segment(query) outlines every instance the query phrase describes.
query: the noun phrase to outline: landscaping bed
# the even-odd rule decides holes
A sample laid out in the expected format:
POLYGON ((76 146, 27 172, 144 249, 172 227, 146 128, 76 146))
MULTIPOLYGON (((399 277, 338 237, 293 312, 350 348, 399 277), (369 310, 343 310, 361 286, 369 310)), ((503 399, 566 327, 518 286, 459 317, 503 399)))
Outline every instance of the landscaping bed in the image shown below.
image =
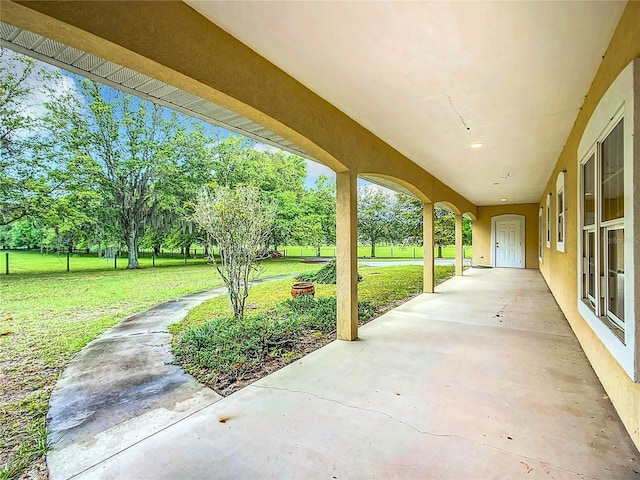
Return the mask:
MULTIPOLYGON (((169 328, 174 334, 173 349, 177 362, 196 379, 221 395, 226 396, 333 341, 336 336, 336 312, 335 285, 316 284, 316 297, 302 296, 294 299, 288 298, 292 280, 282 280, 253 287, 247 302, 248 308, 242 321, 232 319, 227 297, 215 298, 197 307, 180 323, 169 328)), ((376 269, 361 269, 363 280, 359 287, 359 324, 363 324, 421 293, 422 266, 401 266, 376 269)), ((453 275, 453 267, 436 267, 436 280, 440 283, 453 275)))

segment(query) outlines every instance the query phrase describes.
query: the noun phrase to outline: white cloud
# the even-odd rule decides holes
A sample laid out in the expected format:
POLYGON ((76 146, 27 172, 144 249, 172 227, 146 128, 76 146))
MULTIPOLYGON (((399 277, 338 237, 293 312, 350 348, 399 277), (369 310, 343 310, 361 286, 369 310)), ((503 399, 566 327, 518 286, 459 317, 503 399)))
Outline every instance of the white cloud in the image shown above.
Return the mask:
MULTIPOLYGON (((81 95, 76 87, 75 80, 64 71, 59 68, 35 59, 34 60, 36 66, 29 76, 23 82, 26 87, 30 89, 30 95, 20 106, 24 114, 33 118, 37 118, 43 116, 46 112, 45 103, 49 102, 55 96, 65 95, 71 93, 78 98, 83 100, 81 95), (49 87, 54 86, 54 93, 44 88, 47 86, 38 72, 43 70, 55 74, 59 73, 62 75, 56 80, 54 85, 49 83, 49 87)), ((6 69, 18 76, 22 74, 24 70, 24 65, 16 59, 22 55, 3 47, 2 57, 6 69)))
POLYGON ((257 151, 262 152, 276 153, 282 151, 282 150, 276 147, 258 142, 254 145, 253 150, 257 151))

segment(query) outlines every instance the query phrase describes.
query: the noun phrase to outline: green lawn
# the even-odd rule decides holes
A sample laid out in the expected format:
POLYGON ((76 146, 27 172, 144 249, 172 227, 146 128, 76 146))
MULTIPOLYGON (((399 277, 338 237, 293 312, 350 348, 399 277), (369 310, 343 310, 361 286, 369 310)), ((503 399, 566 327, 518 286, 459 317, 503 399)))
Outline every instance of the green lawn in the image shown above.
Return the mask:
MULTIPOLYGON (((22 251, 18 250, 6 251, 0 250, 0 276, 6 273, 7 253, 9 257, 9 274, 67 272, 67 253, 55 254, 41 254, 36 251, 22 251)), ((69 255, 69 268, 71 272, 100 271, 126 270, 127 260, 126 255, 115 259, 98 258, 95 254, 75 254, 69 255)), ((376 258, 383 259, 397 258, 418 259, 423 258, 423 247, 376 246, 376 258)), ((149 252, 144 254, 139 259, 142 268, 150 267, 155 263, 156 267, 185 266, 185 259, 177 250, 173 254, 168 250, 154 260, 149 252)), ((312 247, 286 246, 279 249, 287 257, 312 257, 316 255, 316 250, 312 247)), ((209 261, 204 257, 202 248, 192 251, 192 257, 186 259, 187 265, 206 265, 209 261)), ((358 246, 358 254, 360 258, 371 258, 371 250, 369 246, 358 246)), ((321 247, 321 257, 335 257, 335 246, 321 247)), ((442 258, 455 258, 455 247, 442 247, 442 258)), ((471 247, 465 247, 465 258, 471 258, 471 247)), ((436 257, 438 252, 436 247, 434 250, 436 257)))
MULTIPOLYGON (((78 270, 81 264, 84 271, 66 272, 66 256, 61 271, 54 273, 40 273, 0 275, 0 452, 0 479, 17 477, 30 463, 30 467, 44 469, 43 454, 46 450, 45 421, 49 396, 59 374, 75 353, 104 330, 130 315, 168 299, 221 285, 214 268, 202 261, 198 264, 166 266, 161 268, 145 268, 138 270, 98 270, 94 267, 104 261, 96 258, 77 256, 78 270)), ((34 252, 11 252, 11 260, 31 271, 59 266, 60 258, 55 255, 44 255, 34 252)), ((319 266, 297 261, 281 259, 263 262, 265 269, 262 277, 313 271, 319 266)))
MULTIPOLYGON (((7 253, 9 256, 9 274, 41 273, 66 272, 67 268, 67 253, 58 254, 52 253, 42 254, 37 251, 14 250, 10 251, 0 251, 0 274, 6 274, 7 253)), ((126 256, 108 259, 98 257, 94 254, 69 254, 69 272, 104 271, 122 270, 126 270, 127 262, 126 256)), ((168 252, 163 256, 153 259, 148 253, 140 257, 139 262, 142 268, 151 267, 155 263, 156 267, 185 266, 185 259, 177 252, 173 257, 168 252)), ((197 258, 187 258, 186 265, 206 265, 209 261, 202 256, 203 251, 199 249, 197 258)))

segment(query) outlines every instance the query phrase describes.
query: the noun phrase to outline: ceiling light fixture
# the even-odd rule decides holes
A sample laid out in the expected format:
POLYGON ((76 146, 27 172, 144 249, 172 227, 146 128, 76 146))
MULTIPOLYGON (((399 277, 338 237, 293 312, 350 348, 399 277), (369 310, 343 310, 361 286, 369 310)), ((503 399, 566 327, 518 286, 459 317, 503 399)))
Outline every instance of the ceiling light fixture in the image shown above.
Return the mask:
POLYGON ((470 146, 470 148, 476 149, 481 148, 483 147, 483 143, 476 142, 478 143, 472 143, 470 146))
POLYGON ((507 200, 507 198, 501 198, 500 201, 502 202, 506 202, 507 200))

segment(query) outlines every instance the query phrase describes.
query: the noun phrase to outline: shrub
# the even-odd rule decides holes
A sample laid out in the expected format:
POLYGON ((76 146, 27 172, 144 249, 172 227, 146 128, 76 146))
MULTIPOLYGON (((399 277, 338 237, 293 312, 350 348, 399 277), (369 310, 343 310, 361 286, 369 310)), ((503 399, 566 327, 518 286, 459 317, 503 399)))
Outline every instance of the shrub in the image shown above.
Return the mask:
MULTIPOLYGON (((336 327, 337 311, 337 303, 335 297, 323 297, 316 299, 309 295, 303 295, 287 300, 279 305, 285 315, 289 312, 298 318, 301 326, 307 329, 320 331, 324 333, 333 331, 336 327)), ((361 321, 366 321, 372 318, 375 313, 375 309, 370 302, 358 302, 358 316, 361 321)))
MULTIPOLYGON (((296 277, 296 281, 307 282, 314 282, 322 284, 336 284, 337 274, 336 259, 330 261, 318 271, 314 273, 307 273, 301 274, 296 277)), ((358 273, 358 282, 362 282, 362 276, 358 273)))
POLYGON ((367 321, 373 318, 376 312, 375 308, 371 302, 366 301, 358 302, 358 316, 360 321, 367 321))
POLYGON ((211 369, 213 376, 229 374, 238 379, 261 364, 272 351, 284 352, 294 350, 301 331, 297 318, 284 318, 265 314, 246 318, 242 321, 237 321, 232 318, 217 318, 198 327, 185 330, 174 347, 176 358, 181 362, 211 369))

